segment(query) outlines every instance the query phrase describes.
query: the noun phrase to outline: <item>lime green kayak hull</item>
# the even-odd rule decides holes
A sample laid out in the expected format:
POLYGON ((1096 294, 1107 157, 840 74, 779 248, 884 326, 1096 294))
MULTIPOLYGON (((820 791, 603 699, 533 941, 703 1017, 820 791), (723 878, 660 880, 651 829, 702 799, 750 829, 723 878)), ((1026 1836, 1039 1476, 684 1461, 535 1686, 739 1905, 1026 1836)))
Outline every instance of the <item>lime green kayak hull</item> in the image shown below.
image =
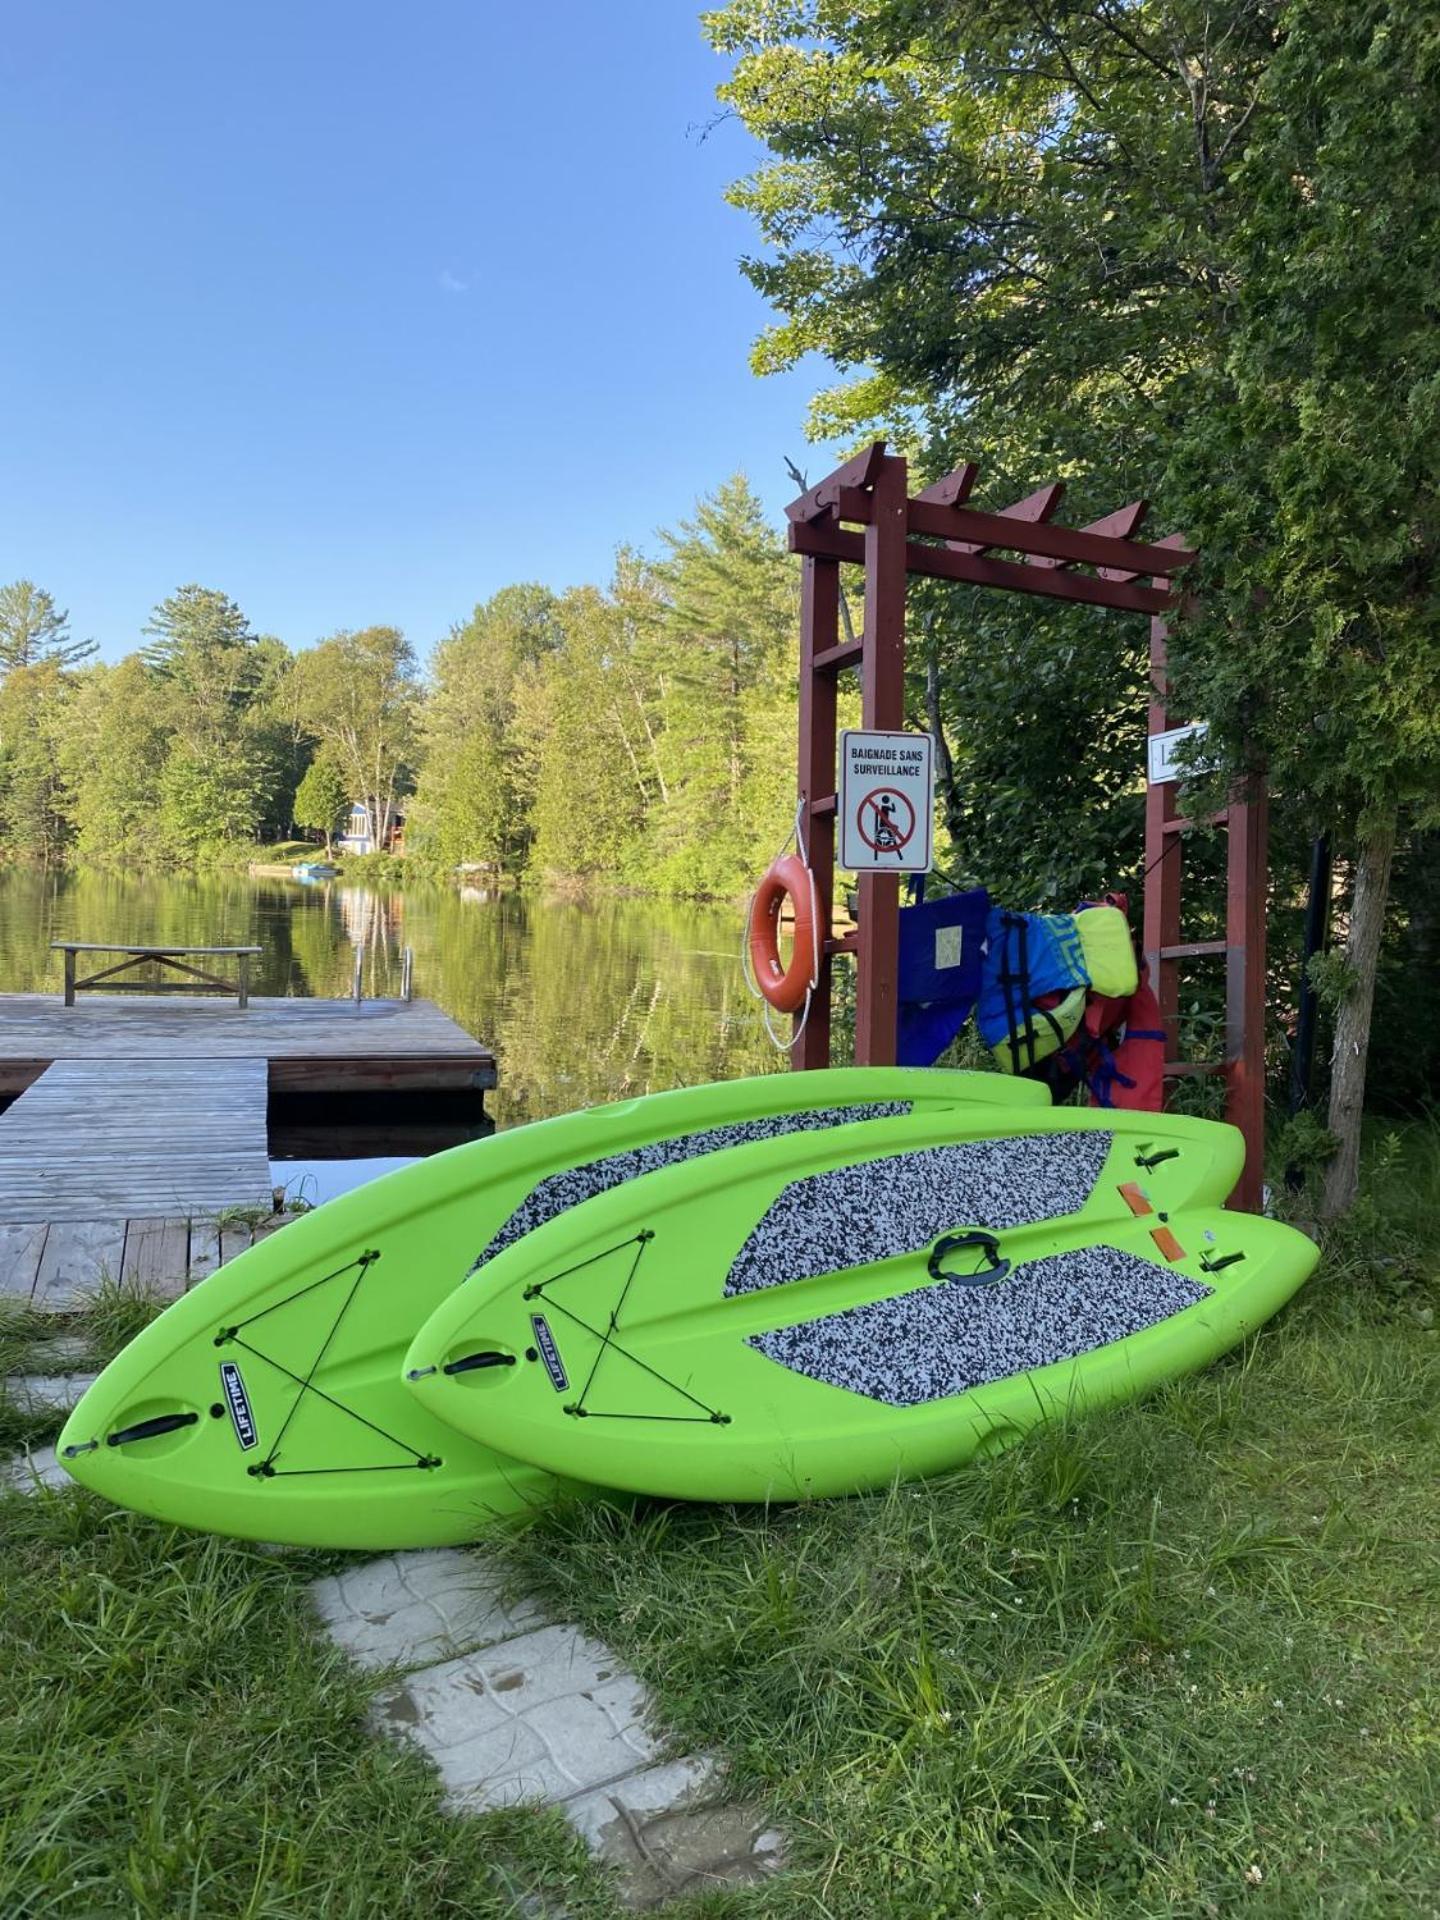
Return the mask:
POLYGON ((558 1473, 640 1493, 706 1500, 772 1500, 841 1494, 952 1468, 1071 1408, 1114 1404, 1214 1359, 1271 1316, 1312 1270, 1317 1250, 1301 1235, 1275 1222, 1221 1210, 1240 1163, 1234 1130, 1176 1116, 972 1111, 964 1115, 921 1115, 799 1139, 776 1139, 657 1173, 573 1209, 499 1255, 477 1285, 454 1293, 420 1331, 404 1363, 413 1396, 454 1427, 558 1473))
POLYGON ((1045 1089, 998 1075, 893 1069, 778 1074, 648 1096, 508 1131, 399 1170, 319 1208, 231 1262, 171 1307, 112 1363, 74 1411, 59 1440, 60 1458, 75 1478, 120 1504, 180 1525, 280 1543, 372 1549, 441 1545, 470 1539, 492 1523, 551 1500, 553 1477, 445 1424, 401 1384, 401 1359, 418 1328, 479 1263, 561 1209, 650 1167, 787 1127, 832 1125, 874 1113, 1048 1109, 1045 1089))

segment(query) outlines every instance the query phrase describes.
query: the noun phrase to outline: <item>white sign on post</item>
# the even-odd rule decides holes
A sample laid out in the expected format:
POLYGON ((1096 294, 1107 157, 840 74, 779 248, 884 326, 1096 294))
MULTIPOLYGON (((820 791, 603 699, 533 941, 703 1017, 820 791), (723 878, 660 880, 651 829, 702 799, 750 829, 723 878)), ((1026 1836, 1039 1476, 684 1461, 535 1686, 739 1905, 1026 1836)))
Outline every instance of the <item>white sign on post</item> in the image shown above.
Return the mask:
POLYGON ((900 873, 929 872, 933 859, 933 741, 927 733, 847 731, 841 732, 838 806, 840 821, 838 864, 845 870, 900 873))
POLYGON ((1176 761, 1175 750, 1183 741, 1203 739, 1208 733, 1208 723, 1201 722, 1148 736, 1148 783, 1153 786, 1175 781, 1185 772, 1197 773, 1203 770, 1201 765, 1182 768, 1176 761))

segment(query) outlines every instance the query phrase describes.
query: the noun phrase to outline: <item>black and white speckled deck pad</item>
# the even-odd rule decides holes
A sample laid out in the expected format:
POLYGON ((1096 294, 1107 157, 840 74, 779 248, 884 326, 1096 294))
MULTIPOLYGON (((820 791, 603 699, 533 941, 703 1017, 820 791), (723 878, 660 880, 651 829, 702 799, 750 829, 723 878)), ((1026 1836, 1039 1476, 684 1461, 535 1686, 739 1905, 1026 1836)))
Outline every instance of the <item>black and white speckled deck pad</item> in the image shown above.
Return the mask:
POLYGON ((860 1121, 906 1116, 913 1110, 911 1101, 874 1101, 782 1113, 681 1135, 625 1151, 550 1175, 541 1181, 500 1228, 469 1270, 472 1274, 514 1242, 552 1218, 628 1180, 692 1158, 729 1148, 791 1133, 832 1128, 860 1121))
POLYGON ((733 1262, 723 1291, 727 1297, 909 1253, 930 1246, 941 1234, 963 1228, 1003 1229, 1048 1220, 1078 1211, 1089 1199, 1115 1138, 1109 1129, 1044 1133, 975 1141, 884 1156, 802 1178, 784 1188, 752 1231, 733 1262))
POLYGON ((1172 1316, 1210 1295, 1210 1288, 1132 1254, 1104 1246, 1090 1246, 1054 1254, 1019 1266, 992 1287, 979 1288, 941 1283, 749 1339, 748 1344, 792 1371, 900 1408, 922 1404, 1093 1351, 1172 1316))

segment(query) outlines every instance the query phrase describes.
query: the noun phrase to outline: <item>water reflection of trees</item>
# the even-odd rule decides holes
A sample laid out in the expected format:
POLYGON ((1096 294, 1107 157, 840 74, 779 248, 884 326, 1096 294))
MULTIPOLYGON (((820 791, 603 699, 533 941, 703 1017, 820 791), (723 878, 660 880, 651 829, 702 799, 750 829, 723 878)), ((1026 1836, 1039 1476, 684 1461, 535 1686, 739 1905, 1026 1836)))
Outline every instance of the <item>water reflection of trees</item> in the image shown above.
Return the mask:
POLYGON ((55 990, 60 979, 47 948, 52 938, 195 944, 260 944, 255 992, 340 997, 350 993, 355 948, 364 950, 366 995, 398 994, 403 948, 415 950, 415 993, 433 999, 500 1057, 500 1086, 491 1106, 503 1124, 668 1087, 778 1068, 784 1061, 765 1041, 739 972, 739 913, 721 908, 610 899, 587 905, 526 900, 512 894, 480 901, 445 889, 413 888, 402 894, 333 886, 306 887, 234 874, 45 873, 0 869, 0 991, 55 990))

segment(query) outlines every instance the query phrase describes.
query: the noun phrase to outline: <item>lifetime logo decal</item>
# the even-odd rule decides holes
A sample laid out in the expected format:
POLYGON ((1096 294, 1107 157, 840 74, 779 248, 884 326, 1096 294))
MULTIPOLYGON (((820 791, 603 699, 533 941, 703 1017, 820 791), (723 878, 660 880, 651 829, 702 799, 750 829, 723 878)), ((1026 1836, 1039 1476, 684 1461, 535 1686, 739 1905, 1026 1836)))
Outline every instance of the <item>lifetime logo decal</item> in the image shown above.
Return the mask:
POLYGON ((537 1349, 556 1392, 565 1392, 569 1385, 567 1373, 550 1328, 545 1318, 539 1314, 531 1316, 531 1323, 537 1349))
POLYGON ((244 1450, 250 1450, 258 1446, 258 1433, 245 1386, 238 1367, 235 1363, 227 1361, 220 1364, 221 1380, 226 1402, 239 1445, 244 1450))

